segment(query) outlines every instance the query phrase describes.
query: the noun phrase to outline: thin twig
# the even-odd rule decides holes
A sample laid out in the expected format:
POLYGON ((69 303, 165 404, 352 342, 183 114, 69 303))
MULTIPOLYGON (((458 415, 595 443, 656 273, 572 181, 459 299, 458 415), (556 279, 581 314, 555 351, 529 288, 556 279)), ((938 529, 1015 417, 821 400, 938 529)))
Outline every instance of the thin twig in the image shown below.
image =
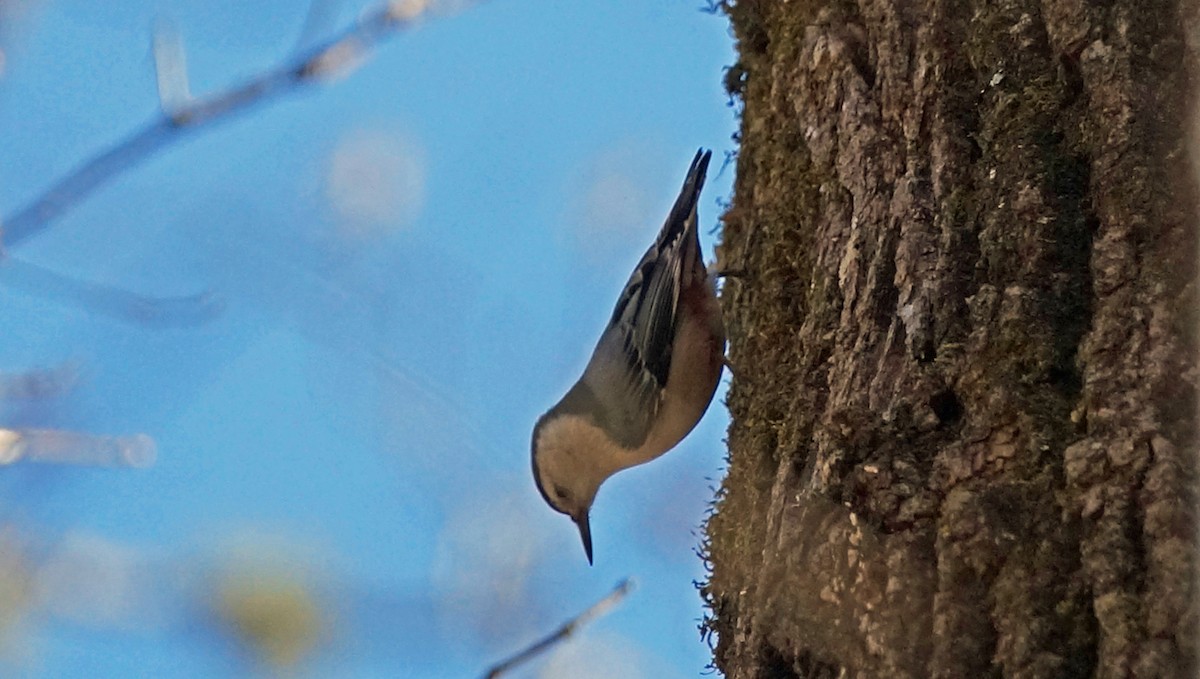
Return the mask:
POLYGON ((188 102, 191 98, 186 65, 186 57, 181 37, 173 25, 160 21, 155 27, 152 38, 152 52, 154 60, 157 90, 162 111, 167 114, 188 102))
POLYGON ((558 630, 489 669, 484 675, 484 679, 495 679, 519 665, 530 660, 573 634, 579 627, 604 614, 622 600, 633 587, 633 581, 627 578, 617 585, 615 589, 606 596, 578 615, 561 626, 558 630))
MULTIPOLYGON (((369 50, 390 34, 415 23, 428 9, 429 0, 387 0, 365 15, 361 21, 322 43, 226 91, 203 98, 190 96, 183 45, 177 34, 160 25, 152 43, 161 113, 129 136, 77 166, 22 209, 0 221, 0 278, 8 285, 20 281, 29 293, 97 306, 100 311, 130 321, 170 325, 208 321, 219 305, 210 293, 177 298, 157 298, 74 279, 10 257, 5 249, 43 232, 50 223, 86 199, 93 192, 170 144, 179 141, 186 133, 314 81, 325 80, 345 74, 362 63, 369 50)), ((317 25, 310 15, 312 27, 317 25)))
POLYGON ((224 301, 219 295, 207 291, 192 295, 173 297, 160 297, 148 296, 92 282, 81 281, 19 259, 10 257, 0 259, 0 286, 12 290, 17 290, 73 305, 129 323, 163 328, 196 326, 216 318, 224 308, 224 301))
POLYGON ((294 52, 300 52, 307 48, 315 42, 319 36, 326 32, 333 24, 341 4, 340 0, 310 0, 309 8, 295 45, 294 52))
MULTIPOLYGON (((12 247, 44 230, 52 220, 67 212, 98 188, 145 159, 164 146, 179 140, 185 132, 228 117, 253 105, 295 90, 306 84, 343 75, 360 64, 371 48, 394 32, 412 25, 425 13, 427 0, 391 0, 371 10, 359 22, 320 44, 227 90, 210 96, 174 101, 163 100, 166 110, 128 137, 84 162, 53 185, 43 194, 2 221, 5 245, 12 247)), ((173 83, 187 82, 183 74, 159 74, 173 83)), ((165 63, 182 62, 182 55, 167 58, 165 63)))
POLYGON ((21 461, 35 463, 111 467, 129 467, 144 468, 152 465, 156 457, 156 444, 150 436, 143 434, 127 436, 101 436, 88 433, 53 429, 12 429, 0 428, 0 465, 8 465, 21 461))

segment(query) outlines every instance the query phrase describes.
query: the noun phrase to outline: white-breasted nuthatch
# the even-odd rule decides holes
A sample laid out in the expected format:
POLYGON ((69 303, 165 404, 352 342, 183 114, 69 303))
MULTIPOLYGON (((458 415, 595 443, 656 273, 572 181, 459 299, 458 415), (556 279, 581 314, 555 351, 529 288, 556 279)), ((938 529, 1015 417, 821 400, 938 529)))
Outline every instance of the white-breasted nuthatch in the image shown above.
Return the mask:
POLYGON ((713 398, 724 363, 725 333, 713 280, 704 265, 698 237, 697 203, 712 152, 701 149, 693 160, 680 193, 657 238, 632 273, 581 377, 558 403, 538 420, 532 434, 532 467, 537 488, 551 508, 570 517, 578 527, 589 563, 593 557, 589 513, 600 484, 617 471, 653 460, 677 445, 698 423, 713 398))

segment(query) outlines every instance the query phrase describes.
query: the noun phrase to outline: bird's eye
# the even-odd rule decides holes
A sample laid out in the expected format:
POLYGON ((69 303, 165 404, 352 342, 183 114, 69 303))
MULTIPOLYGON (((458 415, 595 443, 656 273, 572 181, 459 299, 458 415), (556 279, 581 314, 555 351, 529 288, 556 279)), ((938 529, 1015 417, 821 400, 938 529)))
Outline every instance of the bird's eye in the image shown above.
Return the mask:
POLYGON ((566 501, 568 498, 568 491, 561 486, 554 486, 554 492, 557 499, 561 501, 566 501))

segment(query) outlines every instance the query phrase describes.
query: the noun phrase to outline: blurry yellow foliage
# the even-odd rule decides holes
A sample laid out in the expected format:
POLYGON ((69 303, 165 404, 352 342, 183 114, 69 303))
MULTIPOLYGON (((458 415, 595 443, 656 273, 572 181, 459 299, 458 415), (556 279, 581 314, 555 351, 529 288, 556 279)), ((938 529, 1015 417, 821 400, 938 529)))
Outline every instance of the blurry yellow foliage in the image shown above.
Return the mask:
POLYGON ((3 641, 21 620, 31 603, 31 574, 18 541, 9 531, 0 531, 0 641, 3 641))
POLYGON ((240 573, 226 576, 218 585, 216 601, 217 613, 225 623, 232 627, 237 636, 271 665, 281 668, 294 667, 312 653, 325 634, 327 622, 311 588, 305 583, 281 573, 263 574, 240 573))

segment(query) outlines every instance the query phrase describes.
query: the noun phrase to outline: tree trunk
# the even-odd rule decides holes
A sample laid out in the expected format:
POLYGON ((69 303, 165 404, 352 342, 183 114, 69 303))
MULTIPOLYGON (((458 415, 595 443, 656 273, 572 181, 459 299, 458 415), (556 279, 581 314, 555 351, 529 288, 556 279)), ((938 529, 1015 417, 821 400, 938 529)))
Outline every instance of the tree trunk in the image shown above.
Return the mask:
POLYGON ((735 198, 724 219, 723 264, 741 275, 726 280, 723 298, 731 340, 729 469, 707 527, 709 631, 715 634, 715 664, 729 677, 1193 677, 1197 669, 1196 540, 1196 309, 1197 197, 1183 133, 1196 69, 1197 11, 1187 0, 832 0, 742 0, 726 3, 741 53, 727 80, 743 107, 735 198))

